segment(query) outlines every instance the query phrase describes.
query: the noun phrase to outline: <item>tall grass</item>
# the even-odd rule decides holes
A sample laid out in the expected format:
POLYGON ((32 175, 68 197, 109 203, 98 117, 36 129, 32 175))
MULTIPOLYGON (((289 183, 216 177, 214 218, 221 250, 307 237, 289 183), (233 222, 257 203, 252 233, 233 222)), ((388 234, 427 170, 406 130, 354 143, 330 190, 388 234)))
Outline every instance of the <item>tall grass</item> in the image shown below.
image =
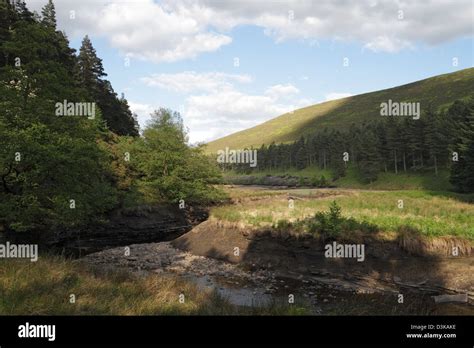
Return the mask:
MULTIPOLYGON (((456 236, 474 240, 474 205, 469 202, 474 202, 474 195, 460 195, 449 193, 425 191, 354 191, 334 190, 307 190, 279 191, 280 195, 276 195, 260 200, 250 200, 234 205, 221 206, 212 209, 211 214, 214 218, 245 224, 255 227, 267 227, 275 224, 280 220, 294 221, 312 216, 316 213, 327 210, 330 201, 334 199, 342 209, 343 216, 376 225, 381 231, 396 232, 405 226, 409 226, 425 236, 456 236), (294 209, 289 207, 287 192, 302 199, 294 200, 294 209), (313 196, 318 192, 328 192, 326 196, 313 196), (403 207, 399 208, 399 201, 403 201, 403 207)), ((247 195, 251 197, 251 191, 247 190, 247 195)))
POLYGON ((137 277, 125 271, 106 271, 98 269, 92 269, 85 265, 57 256, 41 256, 37 262, 21 260, 1 260, 0 265, 0 315, 212 315, 251 314, 257 315, 288 314, 308 314, 305 308, 301 306, 274 304, 264 307, 247 308, 234 306, 214 292, 201 290, 193 284, 172 276, 155 275, 143 277, 137 277), (179 294, 184 294, 184 303, 180 303, 179 294), (75 303, 70 303, 71 294, 76 297, 75 303))

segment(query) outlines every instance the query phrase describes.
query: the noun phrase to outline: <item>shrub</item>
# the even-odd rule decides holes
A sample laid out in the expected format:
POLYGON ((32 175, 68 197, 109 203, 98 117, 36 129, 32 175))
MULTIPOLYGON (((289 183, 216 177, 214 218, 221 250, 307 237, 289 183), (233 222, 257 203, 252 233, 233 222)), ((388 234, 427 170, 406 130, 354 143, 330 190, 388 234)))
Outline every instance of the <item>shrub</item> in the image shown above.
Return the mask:
POLYGON ((329 211, 325 212, 317 212, 313 217, 308 219, 305 223, 307 231, 312 234, 318 233, 322 238, 324 240, 334 239, 338 236, 345 232, 355 231, 357 230, 362 232, 371 233, 376 231, 377 227, 367 222, 359 222, 352 218, 343 217, 341 211, 341 207, 334 201, 330 204, 329 211))
POLYGON ((329 185, 329 184, 327 180, 324 175, 322 175, 319 180, 319 186, 317 186, 321 188, 328 187, 329 185))

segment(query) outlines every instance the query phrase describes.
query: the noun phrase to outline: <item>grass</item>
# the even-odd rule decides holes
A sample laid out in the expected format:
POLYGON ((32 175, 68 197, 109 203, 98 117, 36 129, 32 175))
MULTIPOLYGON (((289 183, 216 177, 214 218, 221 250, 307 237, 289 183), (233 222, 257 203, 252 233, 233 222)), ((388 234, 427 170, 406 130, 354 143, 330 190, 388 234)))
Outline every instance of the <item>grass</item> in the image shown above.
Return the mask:
POLYGON ((474 67, 433 77, 412 83, 392 88, 321 103, 296 110, 292 113, 287 113, 252 128, 241 131, 216 140, 209 143, 205 151, 211 154, 227 147, 234 149, 239 149, 252 146, 258 147, 262 144, 285 143, 297 140, 302 136, 313 133, 326 127, 341 130, 348 129, 352 123, 358 124, 380 118, 380 103, 390 99, 398 101, 416 101, 426 106, 430 105, 436 108, 442 108, 456 100, 464 98, 472 94, 474 82, 474 67))
POLYGON ((37 262, 21 260, 5 260, 0 263, 0 315, 236 315, 288 315, 309 314, 303 306, 295 305, 272 304, 266 307, 236 307, 221 297, 215 292, 201 290, 192 283, 183 281, 176 277, 156 275, 144 277, 138 277, 124 271, 107 272, 97 269, 90 269, 85 265, 57 256, 41 256, 37 262), (71 293, 77 298, 75 304, 69 301, 71 293), (184 304, 179 302, 179 294, 185 294, 184 304))
POLYGON ((233 205, 214 207, 211 211, 211 217, 254 227, 270 227, 282 220, 293 222, 313 216, 316 212, 327 211, 331 201, 335 200, 342 209, 342 215, 347 218, 352 218, 375 225, 382 231, 397 233, 409 226, 425 237, 454 236, 474 240, 474 205, 468 202, 474 202, 474 195, 462 195, 432 191, 405 190, 399 191, 359 191, 339 189, 333 190, 299 189, 289 191, 273 190, 264 190, 270 196, 263 201, 250 199, 253 194, 251 189, 226 189, 231 197, 235 195, 246 196, 248 200, 240 204, 238 209, 233 205), (287 198, 287 192, 300 199, 294 200, 294 208, 290 210, 287 198), (399 200, 403 200, 403 209, 398 207, 399 200))
POLYGON ((427 169, 426 171, 414 172, 400 172, 396 174, 392 172, 380 172, 376 181, 368 184, 363 183, 359 176, 355 168, 349 168, 345 177, 338 179, 335 183, 336 187, 347 188, 383 190, 423 190, 423 189, 439 191, 449 191, 452 187, 449 181, 449 176, 450 174, 448 170, 440 170, 437 176, 434 174, 433 170, 427 169))
MULTIPOLYGON (((263 177, 269 175, 289 175, 301 177, 306 177, 310 178, 316 175, 318 177, 323 175, 328 179, 332 178, 332 174, 330 170, 326 170, 311 166, 300 170, 298 170, 295 168, 291 168, 284 170, 279 169, 277 170, 273 170, 257 171, 253 172, 247 175, 258 177, 263 177)), ((239 176, 243 175, 236 172, 232 170, 231 171, 227 171, 223 173, 224 177, 230 178, 239 176)))
POLYGON ((277 176, 290 176, 301 178, 306 178, 306 181, 311 182, 311 179, 325 177, 330 185, 335 187, 361 189, 386 190, 422 190, 449 191, 452 187, 449 181, 449 171, 441 169, 436 177, 432 169, 416 172, 400 172, 396 174, 392 172, 380 172, 377 180, 371 183, 364 183, 361 179, 357 170, 353 167, 349 167, 345 176, 335 181, 331 181, 332 173, 330 170, 324 170, 317 167, 308 167, 301 170, 292 169, 286 170, 274 170, 256 171, 247 175, 238 174, 233 171, 228 171, 223 173, 223 177, 225 182, 238 184, 243 183, 262 184, 262 178, 268 175, 277 176))

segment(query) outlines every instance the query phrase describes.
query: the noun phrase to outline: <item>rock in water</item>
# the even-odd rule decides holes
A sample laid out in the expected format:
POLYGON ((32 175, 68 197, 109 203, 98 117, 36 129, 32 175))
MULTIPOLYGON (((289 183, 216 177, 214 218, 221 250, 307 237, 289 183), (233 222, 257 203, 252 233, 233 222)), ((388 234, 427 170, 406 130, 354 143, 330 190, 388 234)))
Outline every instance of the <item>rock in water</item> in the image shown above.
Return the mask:
POLYGON ((433 296, 435 303, 445 303, 450 302, 467 303, 468 301, 468 295, 466 292, 466 294, 446 295, 433 296))

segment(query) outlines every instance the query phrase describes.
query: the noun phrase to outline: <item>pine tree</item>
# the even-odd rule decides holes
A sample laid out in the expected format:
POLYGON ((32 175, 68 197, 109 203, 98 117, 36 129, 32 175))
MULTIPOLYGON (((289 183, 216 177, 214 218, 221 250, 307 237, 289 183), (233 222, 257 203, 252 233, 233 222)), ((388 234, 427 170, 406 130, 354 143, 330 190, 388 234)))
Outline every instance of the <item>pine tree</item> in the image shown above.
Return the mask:
POLYGON ((119 135, 125 135, 138 136, 138 130, 137 123, 134 118, 124 97, 120 99, 114 91, 111 84, 108 80, 102 78, 108 75, 104 71, 102 60, 98 57, 94 48, 88 36, 84 36, 78 57, 77 72, 79 82, 83 88, 87 90, 91 98, 97 101, 109 129, 119 135))
POLYGON ((361 127, 359 127, 354 124, 352 124, 349 130, 349 150, 351 162, 352 163, 356 164, 356 166, 359 166, 358 158, 359 150, 360 152, 362 145, 363 147, 362 140, 362 136, 364 125, 361 127))
POLYGON ((376 125, 375 129, 375 133, 378 141, 378 145, 377 145, 379 157, 381 158, 382 166, 383 167, 385 172, 389 171, 388 170, 388 166, 387 161, 390 157, 390 150, 388 146, 387 134, 387 130, 384 122, 378 122, 376 125))
POLYGON ((97 55, 95 49, 92 44, 88 36, 86 35, 83 40, 80 49, 78 57, 78 61, 79 79, 83 87, 87 89, 92 94, 96 95, 100 93, 99 86, 101 79, 107 75, 104 71, 101 59, 97 55))
POLYGON ((461 182, 461 185, 457 184, 458 190, 469 193, 474 193, 474 131, 473 134, 472 139, 462 157, 463 161, 461 162, 460 175, 458 176, 458 180, 461 179, 458 183, 461 182))
POLYGON ((393 159, 393 164, 394 172, 398 175, 398 164, 400 157, 400 147, 401 142, 399 130, 398 120, 394 118, 390 118, 386 123, 387 129, 387 146, 391 154, 391 158, 393 159))
POLYGON ((472 99, 468 102, 457 101, 448 109, 448 116, 450 120, 452 120, 455 126, 456 132, 452 133, 454 137, 454 144, 453 149, 458 155, 458 161, 454 161, 451 170, 450 182, 454 185, 455 189, 460 192, 474 192, 474 185, 473 181, 474 171, 473 172, 474 164, 474 99, 472 99))
POLYGON ((32 12, 28 9, 24 0, 16 0, 13 2, 13 6, 15 10, 18 15, 18 19, 19 19, 25 22, 32 23, 34 22, 34 16, 32 12))
POLYGON ((445 130, 443 119, 439 113, 435 113, 431 109, 426 116, 427 125, 426 130, 426 145, 428 148, 428 152, 433 161, 435 175, 438 175, 438 168, 440 164, 444 163, 447 155, 448 143, 448 138, 444 130, 445 130))
POLYGON ((48 0, 48 2, 42 9, 42 23, 51 28, 56 29, 56 24, 57 26, 56 19, 56 13, 54 4, 52 0, 48 0))
POLYGON ((305 144, 305 140, 304 137, 300 137, 299 141, 296 144, 296 149, 297 147, 296 154, 296 168, 298 169, 302 169, 306 167, 307 165, 307 152, 305 144))
POLYGON ((17 14, 14 10, 14 8, 9 1, 0 1, 0 67, 5 66, 8 60, 8 56, 2 47, 4 43, 10 39, 11 35, 12 28, 14 24, 17 20, 17 14))
POLYGON ((326 129, 325 127, 323 131, 320 135, 319 140, 319 148, 320 168, 327 169, 329 154, 329 147, 330 141, 328 131, 327 127, 326 129))
POLYGON ((373 130, 369 129, 364 134, 364 145, 361 149, 359 154, 360 168, 360 173, 364 182, 368 183, 372 182, 377 179, 380 168, 380 158, 378 146, 379 144, 376 134, 373 130))
POLYGON ((346 164, 343 160, 343 155, 347 150, 345 144, 344 139, 341 133, 337 131, 333 131, 330 136, 330 141, 331 145, 329 150, 330 158, 330 165, 333 172, 333 179, 334 181, 344 176, 346 172, 346 164))
POLYGON ((2 51, 8 59, 0 72, 0 223, 9 231, 34 230, 40 232, 48 229, 70 227, 86 223, 115 206, 117 197, 111 181, 108 156, 98 143, 101 136, 100 115, 93 121, 82 117, 58 117, 55 112, 55 104, 65 99, 79 102, 83 91, 75 86, 71 65, 66 62, 64 43, 57 34, 44 25, 24 15, 29 12, 27 8, 19 6, 15 8, 18 20, 13 23, 11 34, 1 46, 2 51), (21 57, 21 66, 14 65, 14 57, 21 57), (68 208, 72 198, 77 204, 77 209, 68 208))

